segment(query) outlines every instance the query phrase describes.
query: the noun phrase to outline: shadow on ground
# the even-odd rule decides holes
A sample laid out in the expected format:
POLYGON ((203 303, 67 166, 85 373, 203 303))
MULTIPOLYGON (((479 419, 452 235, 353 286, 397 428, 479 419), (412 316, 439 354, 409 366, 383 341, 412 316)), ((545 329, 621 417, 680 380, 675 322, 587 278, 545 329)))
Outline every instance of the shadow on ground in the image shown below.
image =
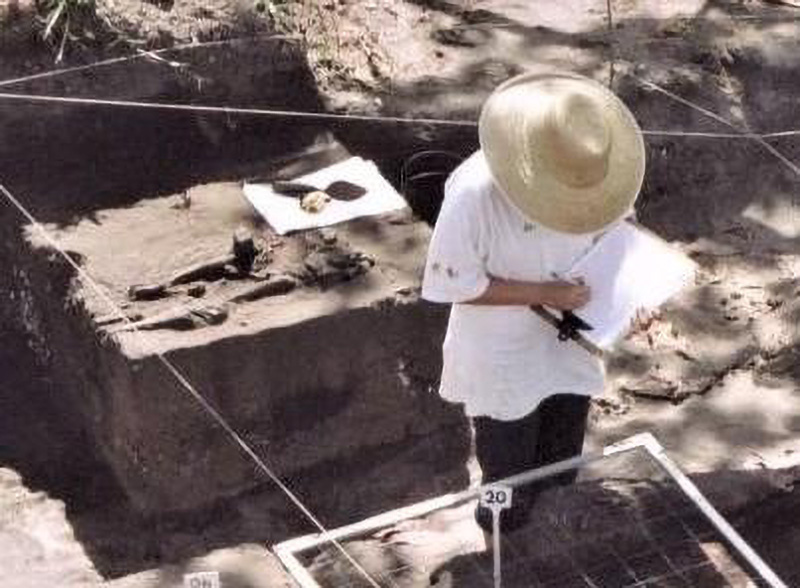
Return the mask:
MULTIPOLYGON (((795 117, 792 95, 796 94, 798 57, 795 12, 746 11, 738 3, 708 0, 695 15, 667 20, 624 14, 616 17, 613 34, 602 17, 595 28, 571 34, 532 23, 524 23, 497 12, 482 9, 472 10, 448 1, 408 0, 431 10, 443 12, 457 19, 453 29, 464 31, 483 30, 485 42, 466 47, 462 70, 450 79, 427 77, 405 86, 395 87, 383 97, 388 112, 423 112, 449 118, 475 120, 483 99, 500 82, 525 69, 551 65, 570 68, 608 83, 609 61, 615 61, 614 89, 635 112, 642 127, 653 131, 736 132, 728 126, 646 87, 640 80, 650 81, 731 121, 737 128, 768 132, 783 130, 795 117), (514 51, 499 52, 500 43, 491 40, 501 34, 512 37, 514 51), (550 54, 580 49, 582 55, 561 63, 550 54)), ((668 238, 691 242, 701 237, 726 243, 731 232, 754 231, 775 250, 793 250, 799 243, 797 235, 788 236, 751 218, 755 207, 767 217, 785 204, 796 205, 798 174, 761 146, 750 140, 649 135, 648 141, 648 171, 638 210, 641 221, 668 238)), ((800 160, 800 142, 790 136, 769 141, 791 161, 800 160)), ((466 144, 451 144, 439 136, 429 144, 452 150, 466 144)))

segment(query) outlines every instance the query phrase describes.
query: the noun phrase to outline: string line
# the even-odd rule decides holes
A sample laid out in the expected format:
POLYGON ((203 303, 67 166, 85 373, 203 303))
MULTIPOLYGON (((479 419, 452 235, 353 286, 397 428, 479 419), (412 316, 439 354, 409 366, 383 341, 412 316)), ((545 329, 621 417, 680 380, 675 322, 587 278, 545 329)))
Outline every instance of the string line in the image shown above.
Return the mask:
POLYGON ((174 67, 182 65, 178 63, 165 60, 159 56, 166 53, 175 52, 180 52, 191 49, 211 47, 238 43, 256 40, 261 41, 289 41, 296 40, 300 38, 292 35, 280 35, 266 34, 240 38, 211 41, 199 43, 185 43, 166 48, 150 50, 137 49, 137 54, 116 57, 82 65, 55 69, 6 80, 0 81, 0 87, 4 87, 66 75, 142 59, 150 59, 162 62, 174 67))
MULTIPOLYGON (((155 110, 222 114, 231 115, 248 115, 293 118, 337 122, 351 122, 406 124, 421 124, 434 126, 477 127, 477 122, 466 120, 450 120, 444 119, 342 114, 320 112, 188 104, 72 97, 0 92, 0 100, 6 100, 39 103, 149 109, 155 110)), ((751 140, 757 141, 773 152, 773 147, 764 141, 764 139, 800 136, 800 130, 791 129, 783 131, 760 134, 740 130, 737 126, 712 112, 677 96, 651 82, 639 79, 642 83, 667 94, 687 105, 736 130, 731 133, 670 130, 642 130, 643 135, 651 136, 751 140)), ((794 168, 795 173, 800 174, 800 169, 778 153, 772 152, 794 168)))
MULTIPOLYGON (((800 20, 800 15, 777 14, 777 12, 773 15, 726 15, 726 19, 718 21, 723 24, 730 22, 734 23, 738 21, 747 22, 763 22, 769 24, 781 24, 787 22, 795 22, 800 20)), ((460 23, 453 26, 454 29, 519 29, 521 24, 514 22, 478 22, 476 23, 460 23)), ((697 15, 687 14, 678 14, 673 17, 677 22, 714 21, 706 17, 697 15)), ((667 39, 660 38, 656 41, 660 43, 669 42, 681 42, 686 40, 681 38, 667 39)), ((591 35, 591 31, 585 34, 591 35)), ((651 39, 643 39, 646 42, 651 39)))
MULTIPOLYGON (((608 85, 609 89, 613 89, 615 73, 616 48, 614 43, 611 43, 610 47, 609 70, 609 80, 608 85)), ((614 25, 612 0, 606 0, 606 4, 607 26, 609 38, 613 38, 614 34, 614 25)))
POLYGON ((631 73, 626 74, 635 79, 644 86, 658 92, 674 101, 690 108, 722 124, 739 132, 741 136, 755 141, 762 146, 780 161, 796 175, 800 178, 800 168, 770 144, 761 136, 740 128, 732 122, 708 109, 686 99, 654 83, 644 79, 631 73))
POLYGON ((329 113, 322 112, 219 106, 122 100, 90 98, 80 98, 61 96, 8 93, 0 93, 0 99, 38 103, 54 103, 61 104, 136 108, 143 109, 207 113, 219 113, 229 115, 255 115, 336 122, 338 121, 377 122, 395 124, 418 124, 463 127, 476 127, 477 123, 471 121, 385 116, 377 116, 329 113))
POLYGON ((753 133, 749 134, 712 132, 686 131, 658 130, 642 130, 642 134, 650 136, 664 136, 709 138, 722 139, 738 139, 753 140, 757 138, 765 139, 794 136, 800 135, 800 131, 796 130, 790 130, 773 133, 753 133))
MULTIPOLYGON (((229 437, 290 500, 321 533, 324 538, 329 532, 321 522, 289 487, 280 478, 250 446, 236 430, 208 400, 203 396, 180 370, 162 352, 154 351, 155 356, 168 371, 226 433, 229 437)), ((137 336, 140 344, 147 340, 145 335, 120 307, 90 275, 63 249, 47 230, 17 198, 0 182, 0 192, 58 253, 112 310, 137 336)), ((329 540, 336 548, 374 588, 381 587, 362 566, 347 552, 339 541, 332 538, 329 540)))

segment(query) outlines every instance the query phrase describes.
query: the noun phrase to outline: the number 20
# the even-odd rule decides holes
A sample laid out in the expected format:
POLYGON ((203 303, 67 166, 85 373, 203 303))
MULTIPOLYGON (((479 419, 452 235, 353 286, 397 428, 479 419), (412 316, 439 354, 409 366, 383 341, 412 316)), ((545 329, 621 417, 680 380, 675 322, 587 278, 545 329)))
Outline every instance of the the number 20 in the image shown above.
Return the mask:
POLYGON ((486 491, 485 498, 486 503, 489 504, 506 505, 508 498, 507 493, 503 490, 494 490, 490 489, 486 491))

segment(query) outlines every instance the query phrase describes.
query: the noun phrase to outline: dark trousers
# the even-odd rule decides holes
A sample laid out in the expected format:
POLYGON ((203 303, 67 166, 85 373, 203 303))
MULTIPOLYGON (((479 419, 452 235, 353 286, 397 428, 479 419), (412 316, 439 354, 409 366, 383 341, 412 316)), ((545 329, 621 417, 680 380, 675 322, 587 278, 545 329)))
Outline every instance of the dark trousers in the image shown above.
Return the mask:
MULTIPOLYGON (((486 417, 474 417, 476 456, 483 472, 482 483, 486 484, 518 473, 580 455, 582 451, 590 403, 589 397, 575 394, 557 394, 547 398, 529 415, 514 421, 502 421, 486 417)), ((532 500, 539 492, 554 485, 563 485, 573 483, 577 475, 577 469, 544 480, 539 483, 515 490, 515 494, 521 494, 532 500)))

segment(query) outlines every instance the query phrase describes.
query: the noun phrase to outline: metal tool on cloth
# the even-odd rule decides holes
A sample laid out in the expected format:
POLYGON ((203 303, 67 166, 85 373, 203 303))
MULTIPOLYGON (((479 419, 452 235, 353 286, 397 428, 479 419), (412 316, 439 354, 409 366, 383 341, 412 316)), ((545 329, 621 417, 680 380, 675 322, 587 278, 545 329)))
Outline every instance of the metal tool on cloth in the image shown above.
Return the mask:
POLYGON ((283 195, 303 198, 307 194, 318 191, 326 194, 335 200, 346 201, 350 201, 355 200, 365 195, 367 191, 365 188, 351 182, 342 180, 331 182, 326 188, 320 188, 306 183, 291 181, 276 181, 272 182, 272 189, 277 193, 283 195))

